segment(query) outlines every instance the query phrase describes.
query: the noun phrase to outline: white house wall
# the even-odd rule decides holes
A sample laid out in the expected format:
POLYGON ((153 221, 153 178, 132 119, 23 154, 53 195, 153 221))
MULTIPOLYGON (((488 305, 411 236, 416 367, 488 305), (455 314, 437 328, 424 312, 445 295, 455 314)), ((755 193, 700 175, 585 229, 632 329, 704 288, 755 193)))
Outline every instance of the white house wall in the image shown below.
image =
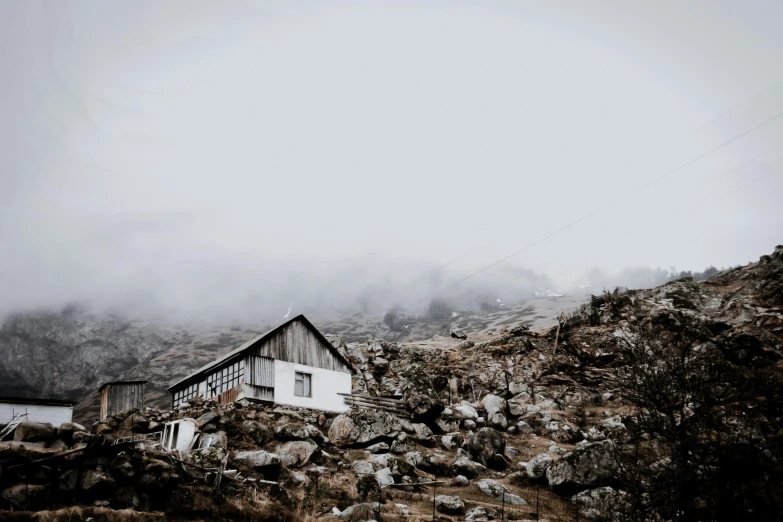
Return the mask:
POLYGON ((73 410, 72 406, 44 405, 28 405, 21 403, 17 404, 11 403, 0 403, 0 424, 6 424, 12 420, 14 413, 18 414, 27 411, 29 415, 25 420, 34 422, 51 423, 55 428, 64 423, 72 422, 72 418, 73 410))
POLYGON ((275 376, 274 399, 275 404, 286 405, 336 412, 348 411, 349 407, 344 403, 344 398, 336 393, 343 393, 350 394, 352 389, 351 374, 338 371, 330 370, 297 364, 279 360, 275 360, 275 376), (295 372, 303 372, 311 375, 311 397, 302 397, 294 395, 295 385, 295 372))

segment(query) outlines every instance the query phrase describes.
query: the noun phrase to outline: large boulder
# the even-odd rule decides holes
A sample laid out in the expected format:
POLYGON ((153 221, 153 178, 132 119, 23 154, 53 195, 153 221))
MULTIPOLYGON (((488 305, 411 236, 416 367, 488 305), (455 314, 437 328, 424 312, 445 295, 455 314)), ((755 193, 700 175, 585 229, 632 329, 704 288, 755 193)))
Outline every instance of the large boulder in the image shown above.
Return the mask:
POLYGON ((299 440, 294 440, 281 445, 277 447, 276 452, 280 457, 282 464, 288 467, 301 468, 310 462, 319 450, 318 446, 314 442, 299 440))
POLYGON ((375 473, 375 478, 378 484, 381 488, 385 487, 389 485, 394 484, 394 479, 391 469, 387 467, 379 470, 375 473))
POLYGON ((546 453, 542 453, 533 458, 527 463, 526 472, 528 477, 533 481, 544 479, 546 476, 547 469, 551 466, 554 461, 553 457, 546 453))
POLYGON ((355 504, 345 509, 339 514, 339 518, 345 520, 374 520, 380 510, 380 504, 377 502, 367 502, 365 503, 355 504))
POLYGON ((0 492, 5 504, 12 503, 16 508, 20 508, 25 510, 36 511, 43 509, 48 491, 48 485, 26 484, 18 484, 5 489, 0 492))
POLYGON ((319 429, 313 425, 297 422, 293 422, 282 425, 275 429, 275 434, 279 440, 286 441, 304 440, 311 439, 318 441, 323 440, 323 436, 319 429))
POLYGON ((485 427, 478 430, 470 439, 468 443, 468 449, 474 460, 486 466, 495 467, 504 467, 500 464, 506 462, 502 457, 506 444, 506 440, 503 434, 492 428, 485 427), (501 456, 499 460, 497 456, 501 456))
POLYGON ((624 507, 627 505, 624 499, 624 492, 617 491, 610 487, 602 487, 594 489, 582 491, 572 497, 572 501, 577 507, 580 517, 590 520, 614 520, 620 518, 624 507))
POLYGON ((474 420, 478 418, 478 413, 476 409, 472 406, 468 404, 462 404, 458 405, 453 408, 454 414, 458 417, 464 419, 474 420))
POLYGON ((253 439, 257 446, 263 446, 275 439, 275 431, 267 424, 253 420, 247 420, 242 423, 241 427, 244 432, 253 439))
POLYGON ((475 478, 479 473, 485 469, 484 466, 471 460, 466 455, 462 455, 457 457, 450 467, 452 475, 463 475, 468 478, 475 478))
POLYGON ((62 440, 69 444, 73 443, 73 437, 75 433, 86 433, 88 430, 83 426, 79 424, 70 422, 61 424, 57 429, 57 437, 62 440))
POLYGON ((258 451, 242 451, 235 454, 233 460, 252 468, 262 468, 270 466, 274 466, 279 467, 281 464, 281 459, 279 455, 260 450, 258 451))
POLYGON ((89 492, 94 496, 104 496, 108 494, 113 490, 115 483, 114 478, 109 474, 105 472, 96 470, 87 470, 82 478, 81 485, 82 489, 89 492))
POLYGON ((494 498, 503 500, 507 503, 513 505, 527 505, 526 501, 520 497, 514 494, 506 487, 495 480, 491 479, 483 479, 476 482, 476 485, 480 491, 486 495, 494 498))
POLYGON ((464 503, 459 496, 440 495, 435 497, 435 503, 436 507, 439 512, 451 515, 459 515, 464 513, 465 507, 464 503))
POLYGON ((373 410, 353 409, 337 416, 333 421, 328 432, 328 436, 331 442, 340 447, 355 446, 366 446, 383 440, 394 438, 401 429, 400 420, 395 416, 382 410, 373 410))
POLYGON ((28 422, 26 421, 18 424, 15 429, 14 436, 14 441, 27 442, 49 442, 55 438, 55 431, 51 423, 28 422))
POLYGON ((587 444, 566 454, 559 460, 553 463, 547 470, 546 474, 550 487, 557 493, 575 492, 580 490, 602 486, 609 482, 616 471, 617 463, 614 445, 610 440, 587 444))
POLYGON ((471 509, 465 514, 465 521, 484 521, 493 520, 497 518, 499 514, 496 510, 490 507, 483 507, 479 506, 471 509))
POLYGON ((426 424, 420 423, 412 423, 415 433, 415 438, 420 444, 424 444, 429 445, 434 443, 434 436, 432 431, 426 424))
POLYGON ((486 418, 491 419, 495 413, 500 413, 505 414, 507 404, 505 400, 500 397, 493 394, 488 394, 481 400, 481 404, 487 413, 486 418))

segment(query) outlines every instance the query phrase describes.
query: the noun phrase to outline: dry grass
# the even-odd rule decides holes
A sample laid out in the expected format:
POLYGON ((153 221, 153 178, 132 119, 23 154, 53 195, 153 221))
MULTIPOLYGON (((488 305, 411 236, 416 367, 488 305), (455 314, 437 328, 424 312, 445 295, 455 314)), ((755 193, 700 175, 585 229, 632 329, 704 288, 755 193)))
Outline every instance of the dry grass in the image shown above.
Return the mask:
POLYGON ((128 509, 122 510, 117 510, 95 507, 83 507, 75 506, 57 510, 32 512, 26 511, 0 511, 0 520, 7 522, 85 522, 89 521, 96 522, 166 522, 166 516, 161 513, 145 513, 128 509))

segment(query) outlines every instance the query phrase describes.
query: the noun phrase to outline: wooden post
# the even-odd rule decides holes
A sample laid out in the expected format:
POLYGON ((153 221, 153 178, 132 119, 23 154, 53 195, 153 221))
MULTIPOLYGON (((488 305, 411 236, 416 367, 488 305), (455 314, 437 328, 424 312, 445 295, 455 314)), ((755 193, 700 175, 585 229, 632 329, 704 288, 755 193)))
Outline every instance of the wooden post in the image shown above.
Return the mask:
POLYGON ((436 506, 436 502, 435 497, 436 499, 437 482, 433 483, 433 503, 432 520, 435 521, 436 506))
POLYGON ((554 345, 553 356, 556 354, 558 343, 560 330, 561 328, 563 318, 563 314, 562 311, 558 317, 558 324, 556 333, 556 337, 554 345))

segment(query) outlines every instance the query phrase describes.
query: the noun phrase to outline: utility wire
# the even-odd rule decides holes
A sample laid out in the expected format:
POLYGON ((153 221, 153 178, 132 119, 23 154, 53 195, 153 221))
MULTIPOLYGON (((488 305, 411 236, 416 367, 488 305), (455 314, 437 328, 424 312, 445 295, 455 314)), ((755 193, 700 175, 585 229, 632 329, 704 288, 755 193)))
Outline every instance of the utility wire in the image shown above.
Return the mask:
MULTIPOLYGON (((741 108, 752 103, 756 100, 783 85, 783 80, 779 80, 766 89, 755 94, 741 103, 734 106, 713 118, 708 122, 697 127, 694 132, 698 131, 713 124, 724 117, 741 108)), ((451 260, 433 269, 429 273, 436 273, 482 249, 486 246, 496 241, 491 239, 490 241, 483 243, 451 260)), ((645 188, 689 165, 716 150, 717 148, 712 150, 684 165, 666 173, 650 182, 641 188, 645 188)), ((746 134, 752 132, 756 127, 749 130, 746 134)), ((736 137, 736 139, 741 138, 744 134, 736 137)), ((758 126, 764 125, 769 122, 765 122, 758 126)), ((422 277, 427 274, 423 274, 422 277)))
MULTIPOLYGON (((472 273, 465 277, 441 287, 436 293, 442 292, 444 290, 461 283, 529 249, 564 231, 589 218, 598 213, 596 210, 543 237, 508 255, 472 273)), ((735 136, 680 166, 670 171, 646 184, 641 188, 646 188, 662 179, 680 171, 696 162, 764 126, 769 124, 774 121, 783 116, 783 112, 779 112, 774 116, 754 126, 740 134, 735 136)))

